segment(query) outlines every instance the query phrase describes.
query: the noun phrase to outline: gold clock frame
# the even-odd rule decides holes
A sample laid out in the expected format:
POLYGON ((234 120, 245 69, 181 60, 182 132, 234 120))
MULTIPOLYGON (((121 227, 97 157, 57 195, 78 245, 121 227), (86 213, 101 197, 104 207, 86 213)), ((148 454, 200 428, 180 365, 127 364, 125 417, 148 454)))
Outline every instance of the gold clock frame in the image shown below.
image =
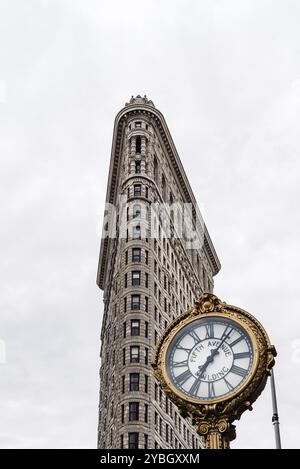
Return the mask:
POLYGON ((166 394, 178 407, 183 415, 192 417, 193 421, 197 426, 198 433, 203 436, 206 448, 224 449, 229 448, 229 442, 235 438, 235 428, 232 422, 240 417, 245 410, 252 410, 252 404, 259 396, 264 388, 271 369, 274 365, 276 353, 275 347, 271 345, 269 338, 264 328, 254 316, 242 309, 223 302, 213 294, 205 293, 196 301, 195 306, 174 320, 163 334, 157 346, 153 360, 154 375, 161 385, 166 394), (247 377, 238 387, 229 394, 212 400, 198 400, 189 397, 176 388, 168 375, 166 359, 169 346, 174 338, 184 327, 193 322, 209 317, 217 317, 230 319, 246 331, 252 344, 253 352, 253 359, 251 368, 247 377))

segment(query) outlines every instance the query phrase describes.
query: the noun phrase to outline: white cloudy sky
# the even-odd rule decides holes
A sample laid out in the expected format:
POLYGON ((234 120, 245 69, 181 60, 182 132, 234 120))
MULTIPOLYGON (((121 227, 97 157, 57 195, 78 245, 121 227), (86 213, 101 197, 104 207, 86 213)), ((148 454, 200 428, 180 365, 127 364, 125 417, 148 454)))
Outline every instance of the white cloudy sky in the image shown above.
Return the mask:
MULTIPOLYGON (((295 0, 154 0, 150 2, 131 0, 5 0, 0 3, 0 84, 1 226, 0 339, 6 348, 6 363, 0 364, 0 446, 4 448, 93 448, 96 444, 98 394, 99 335, 102 310, 101 294, 95 284, 99 245, 99 229, 102 219, 114 116, 132 94, 147 94, 164 114, 198 201, 205 206, 204 216, 222 263, 222 269, 216 280, 215 293, 226 301, 248 309, 263 322, 279 352, 276 370, 283 442, 284 447, 299 447, 300 323, 300 291, 298 281, 300 221, 299 217, 300 141, 299 133, 300 111, 300 2, 295 0)), ((249 413, 237 425, 238 438, 232 447, 269 448, 274 446, 269 388, 249 413)))

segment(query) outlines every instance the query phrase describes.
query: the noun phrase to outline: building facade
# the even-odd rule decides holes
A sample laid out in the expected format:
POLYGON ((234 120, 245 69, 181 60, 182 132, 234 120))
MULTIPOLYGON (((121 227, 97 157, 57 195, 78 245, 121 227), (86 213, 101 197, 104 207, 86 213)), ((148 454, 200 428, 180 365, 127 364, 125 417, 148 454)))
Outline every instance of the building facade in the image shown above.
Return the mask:
POLYGON ((97 278, 97 284, 104 292, 104 310, 101 337, 100 393, 98 443, 98 448, 200 448, 201 441, 191 424, 166 397, 153 376, 151 365, 151 357, 161 334, 174 318, 191 306, 200 294, 213 291, 213 277, 219 272, 220 264, 206 227, 201 220, 197 204, 163 116, 146 97, 132 97, 115 119, 106 203, 107 202, 97 278), (189 225, 182 222, 183 204, 189 204, 189 225))

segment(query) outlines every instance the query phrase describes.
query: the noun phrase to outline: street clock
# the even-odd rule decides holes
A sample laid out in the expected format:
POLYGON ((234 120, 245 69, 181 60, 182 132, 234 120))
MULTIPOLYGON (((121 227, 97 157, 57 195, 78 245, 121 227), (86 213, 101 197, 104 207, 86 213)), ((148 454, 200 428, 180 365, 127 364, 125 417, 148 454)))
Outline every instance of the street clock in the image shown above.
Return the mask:
POLYGON ((235 427, 231 424, 247 409, 252 410, 251 406, 265 387, 266 381, 274 362, 276 352, 261 324, 248 312, 220 301, 215 295, 205 294, 200 297, 195 306, 175 320, 164 333, 157 347, 153 364, 156 376, 168 397, 177 405, 186 416, 191 416, 197 426, 198 433, 204 437, 206 448, 228 448, 230 440, 235 439, 235 427))

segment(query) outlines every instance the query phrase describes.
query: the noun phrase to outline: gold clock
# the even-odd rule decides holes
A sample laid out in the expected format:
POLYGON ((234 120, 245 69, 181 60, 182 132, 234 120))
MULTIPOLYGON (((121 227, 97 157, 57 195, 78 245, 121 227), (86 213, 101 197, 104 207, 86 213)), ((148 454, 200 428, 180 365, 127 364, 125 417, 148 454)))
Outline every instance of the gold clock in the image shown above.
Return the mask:
POLYGON ((221 447, 228 447, 230 439, 234 438, 235 434, 232 422, 241 416, 244 410, 251 409, 251 405, 263 390, 270 370, 274 363, 275 352, 263 327, 253 316, 237 307, 228 305, 211 294, 204 294, 192 309, 174 321, 165 332, 161 339, 156 351, 153 365, 156 377, 160 382, 166 393, 185 414, 193 417, 198 426, 198 433, 214 438, 206 438, 206 447, 221 444, 221 447), (216 440, 219 435, 219 444, 216 440), (219 432, 219 426, 223 431, 219 432))

